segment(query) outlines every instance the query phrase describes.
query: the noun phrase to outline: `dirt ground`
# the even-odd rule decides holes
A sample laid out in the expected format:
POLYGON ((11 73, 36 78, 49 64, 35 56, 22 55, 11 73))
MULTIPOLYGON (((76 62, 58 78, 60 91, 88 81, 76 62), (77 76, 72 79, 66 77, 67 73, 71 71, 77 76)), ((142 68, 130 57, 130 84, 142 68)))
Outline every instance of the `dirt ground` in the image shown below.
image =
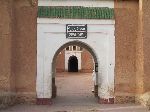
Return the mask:
POLYGON ((97 98, 95 98, 92 92, 93 86, 92 76, 90 75, 93 73, 58 73, 56 78, 57 94, 57 98, 53 99, 53 104, 51 105, 24 105, 26 104, 20 105, 16 105, 12 107, 10 107, 4 110, 1 110, 0 112, 150 112, 144 107, 140 105, 134 104, 98 104, 97 98))

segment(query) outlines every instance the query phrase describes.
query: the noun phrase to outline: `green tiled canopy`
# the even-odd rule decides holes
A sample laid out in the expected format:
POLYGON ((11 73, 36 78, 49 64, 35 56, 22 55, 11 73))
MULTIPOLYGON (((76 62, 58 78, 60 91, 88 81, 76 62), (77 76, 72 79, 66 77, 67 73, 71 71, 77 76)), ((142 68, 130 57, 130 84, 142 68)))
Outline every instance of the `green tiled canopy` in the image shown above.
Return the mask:
POLYGON ((114 10, 113 8, 101 7, 89 7, 73 6, 39 6, 38 9, 38 17, 41 18, 56 18, 73 19, 114 19, 114 10))

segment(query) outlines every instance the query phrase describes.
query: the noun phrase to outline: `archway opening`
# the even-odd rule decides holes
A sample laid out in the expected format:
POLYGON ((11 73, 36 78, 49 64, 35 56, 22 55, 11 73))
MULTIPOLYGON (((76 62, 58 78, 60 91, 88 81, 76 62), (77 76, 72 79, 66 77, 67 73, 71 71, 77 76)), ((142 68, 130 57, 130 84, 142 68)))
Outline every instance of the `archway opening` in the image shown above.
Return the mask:
POLYGON ((68 61, 68 72, 78 72, 78 60, 76 56, 70 56, 69 60, 68 61))
POLYGON ((52 90, 52 96, 54 99, 57 95, 58 97, 57 99, 61 97, 66 97, 63 99, 70 99, 67 97, 72 97, 77 96, 76 100, 82 96, 83 100, 81 101, 85 101, 84 98, 88 101, 89 98, 92 103, 95 102, 96 102, 97 97, 95 100, 94 96, 98 97, 98 82, 97 84, 98 76, 98 71, 95 71, 95 70, 99 69, 94 66, 98 63, 96 55, 92 48, 86 44, 82 42, 78 41, 72 41, 63 45, 59 48, 54 56, 52 66, 53 73, 52 90), (93 82, 93 78, 92 75, 94 69, 95 75, 95 79, 93 82), (65 60, 67 60, 67 64, 65 64, 65 60), (76 48, 74 47, 75 45, 76 47, 76 48), (76 51, 73 50, 77 49, 76 50, 76 51), (94 90, 94 92, 91 91, 94 90), (77 89, 74 88, 79 88, 77 89))

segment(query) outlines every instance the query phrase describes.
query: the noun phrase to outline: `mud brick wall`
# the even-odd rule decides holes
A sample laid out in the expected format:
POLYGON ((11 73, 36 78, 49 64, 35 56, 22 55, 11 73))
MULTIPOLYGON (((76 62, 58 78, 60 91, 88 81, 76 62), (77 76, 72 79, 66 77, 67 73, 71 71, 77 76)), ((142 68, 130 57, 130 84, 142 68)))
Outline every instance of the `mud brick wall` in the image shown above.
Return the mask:
POLYGON ((134 98, 136 87, 136 45, 136 41, 138 29, 138 1, 136 0, 124 1, 126 0, 119 0, 115 2, 115 36, 116 40, 115 45, 116 43, 115 50, 116 50, 115 57, 116 60, 115 65, 115 101, 116 103, 120 103, 135 102, 135 96, 134 98))
POLYGON ((148 106, 150 110, 150 65, 150 46, 150 27, 150 1, 148 0, 139 0, 139 20, 138 25, 139 23, 138 32, 137 44, 136 55, 137 55, 136 60, 137 63, 136 64, 137 69, 136 70, 136 102, 141 103, 144 105, 148 106))
POLYGON ((59 54, 58 55, 56 61, 56 72, 64 72, 65 70, 65 50, 64 50, 59 54))
POLYGON ((13 1, 11 0, 0 0, 0 34, 0 108, 7 107, 5 106, 12 105, 15 101, 15 78, 13 74, 11 73, 12 71, 12 63, 11 65, 12 53, 11 49, 12 45, 13 31, 12 29, 13 25, 12 19, 13 21, 13 1))
POLYGON ((81 65, 81 72, 93 72, 94 66, 93 58, 91 54, 85 49, 83 49, 83 51, 81 55, 81 60, 82 58, 81 65))
POLYGON ((36 52, 37 48, 36 49, 37 39, 37 2, 32 0, 15 0, 14 7, 14 18, 13 22, 14 24, 14 28, 12 44, 12 71, 14 75, 15 73, 16 78, 16 82, 15 80, 16 85, 16 89, 17 101, 22 102, 33 100, 33 103, 36 97, 36 65, 37 67, 36 60, 37 56, 36 52))

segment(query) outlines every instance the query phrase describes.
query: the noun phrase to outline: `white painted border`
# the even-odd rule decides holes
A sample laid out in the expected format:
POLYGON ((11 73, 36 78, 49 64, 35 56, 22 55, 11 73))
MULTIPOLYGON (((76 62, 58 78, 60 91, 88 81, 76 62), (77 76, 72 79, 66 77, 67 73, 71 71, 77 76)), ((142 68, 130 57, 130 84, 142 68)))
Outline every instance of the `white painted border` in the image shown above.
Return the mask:
POLYGON ((78 6, 93 7, 105 7, 114 8, 114 0, 99 0, 99 1, 97 0, 93 1, 95 0, 90 0, 92 1, 88 0, 89 1, 82 0, 68 0, 58 1, 54 0, 56 1, 48 0, 39 0, 38 2, 38 6, 78 6))
POLYGON ((88 24, 86 23, 95 25, 99 24, 104 25, 114 25, 115 23, 115 21, 113 20, 108 19, 110 20, 108 20, 104 19, 106 20, 102 19, 101 20, 95 19, 61 19, 53 18, 55 19, 51 18, 37 18, 37 23, 46 24, 73 24, 71 23, 78 24, 88 24))

